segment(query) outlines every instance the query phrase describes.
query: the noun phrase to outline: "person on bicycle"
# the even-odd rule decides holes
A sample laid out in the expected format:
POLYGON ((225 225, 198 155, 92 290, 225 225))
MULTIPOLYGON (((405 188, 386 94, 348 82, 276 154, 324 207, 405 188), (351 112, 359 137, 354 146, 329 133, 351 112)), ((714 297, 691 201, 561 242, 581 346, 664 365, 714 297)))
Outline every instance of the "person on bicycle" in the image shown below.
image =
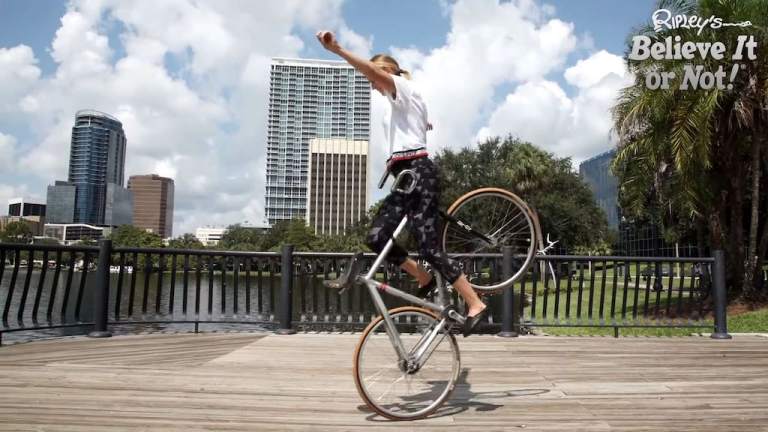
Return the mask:
MULTIPOLYGON (((418 243, 420 255, 450 283, 464 298, 467 308, 464 335, 469 335, 489 310, 471 287, 458 262, 448 257, 439 246, 440 221, 438 203, 440 192, 437 167, 428 157, 426 149, 426 133, 431 127, 427 119, 427 108, 420 92, 410 81, 409 73, 401 69, 395 59, 387 55, 379 54, 368 60, 359 57, 341 47, 332 33, 320 31, 316 36, 325 49, 341 57, 368 79, 374 89, 386 97, 392 107, 383 120, 384 134, 389 145, 390 156, 387 162, 387 169, 395 176, 405 169, 415 172, 415 186, 411 193, 392 192, 386 197, 373 222, 366 240, 367 245, 378 254, 390 239, 403 216, 408 215, 410 232, 414 235, 418 243)), ((395 244, 386 258, 417 279, 420 286, 419 295, 425 297, 435 288, 433 276, 413 260, 409 258, 406 250, 395 244)))

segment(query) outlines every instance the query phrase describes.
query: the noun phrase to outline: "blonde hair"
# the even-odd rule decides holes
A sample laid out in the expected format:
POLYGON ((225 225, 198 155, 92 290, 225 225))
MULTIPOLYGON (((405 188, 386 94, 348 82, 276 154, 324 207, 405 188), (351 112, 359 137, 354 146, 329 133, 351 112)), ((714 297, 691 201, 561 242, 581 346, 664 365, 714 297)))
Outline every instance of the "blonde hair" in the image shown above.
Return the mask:
POLYGON ((411 79, 411 74, 407 71, 400 68, 398 62, 392 57, 388 55, 384 54, 378 54, 372 57, 370 61, 379 66, 388 66, 393 69, 393 73, 396 75, 401 76, 409 80, 411 79))

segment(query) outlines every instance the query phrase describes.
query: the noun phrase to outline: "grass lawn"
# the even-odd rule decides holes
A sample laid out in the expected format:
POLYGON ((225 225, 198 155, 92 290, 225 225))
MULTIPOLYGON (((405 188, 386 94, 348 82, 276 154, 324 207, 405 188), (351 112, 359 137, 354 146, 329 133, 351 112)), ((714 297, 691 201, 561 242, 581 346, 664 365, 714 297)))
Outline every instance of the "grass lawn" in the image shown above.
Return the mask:
MULTIPOLYGON (((740 313, 728 316, 728 333, 768 333, 768 306, 757 310, 740 313)), ((645 336, 649 337, 668 336, 688 336, 693 334, 710 333, 712 328, 620 328, 620 336, 645 336)), ((551 335, 570 336, 614 336, 614 328, 606 327, 602 328, 588 327, 536 327, 534 332, 551 335)))
POLYGON ((764 307, 764 308, 753 311, 746 312, 733 316, 728 316, 728 331, 732 333, 768 333, 768 307, 764 307))

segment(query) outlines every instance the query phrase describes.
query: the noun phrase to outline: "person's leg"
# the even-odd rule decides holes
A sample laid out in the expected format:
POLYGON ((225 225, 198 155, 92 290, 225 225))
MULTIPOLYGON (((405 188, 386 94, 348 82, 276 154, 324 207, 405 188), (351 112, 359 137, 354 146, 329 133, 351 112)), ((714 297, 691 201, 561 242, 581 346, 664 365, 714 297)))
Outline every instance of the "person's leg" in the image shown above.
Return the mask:
POLYGON ((465 275, 462 273, 451 285, 456 288, 467 304, 467 317, 473 317, 483 311, 487 307, 472 288, 465 275))
POLYGON ((408 257, 399 267, 405 271, 413 277, 416 278, 420 287, 423 287, 430 283, 432 279, 432 275, 421 266, 414 260, 408 257))
MULTIPOLYGON (((396 193, 390 193, 384 200, 372 223, 371 227, 366 238, 366 243, 371 250, 377 253, 380 253, 392 236, 396 228, 406 213, 405 203, 402 194, 396 193)), ((407 251, 395 243, 387 257, 387 261, 402 266, 407 259, 407 251)))
POLYGON ((411 231, 415 236, 419 245, 420 254, 455 287, 464 300, 467 306, 467 316, 472 317, 483 311, 486 307, 469 283, 458 262, 448 257, 439 246, 439 230, 440 226, 438 200, 440 191, 436 168, 432 162, 425 158, 414 165, 418 176, 416 188, 413 193, 419 198, 408 201, 408 213, 411 218, 411 231))

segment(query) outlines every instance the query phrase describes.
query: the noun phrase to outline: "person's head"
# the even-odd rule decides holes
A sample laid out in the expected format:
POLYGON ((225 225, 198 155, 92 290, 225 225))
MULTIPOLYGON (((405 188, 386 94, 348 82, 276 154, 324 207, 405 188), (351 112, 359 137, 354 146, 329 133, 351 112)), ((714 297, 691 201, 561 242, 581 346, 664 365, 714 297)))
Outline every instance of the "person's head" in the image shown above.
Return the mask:
MULTIPOLYGON (((388 55, 384 54, 378 54, 373 56, 370 60, 372 63, 386 72, 394 75, 401 76, 409 80, 411 77, 409 72, 401 69, 397 61, 392 57, 388 55)), ((372 83, 373 88, 383 94, 382 89, 378 88, 375 83, 372 83)))

